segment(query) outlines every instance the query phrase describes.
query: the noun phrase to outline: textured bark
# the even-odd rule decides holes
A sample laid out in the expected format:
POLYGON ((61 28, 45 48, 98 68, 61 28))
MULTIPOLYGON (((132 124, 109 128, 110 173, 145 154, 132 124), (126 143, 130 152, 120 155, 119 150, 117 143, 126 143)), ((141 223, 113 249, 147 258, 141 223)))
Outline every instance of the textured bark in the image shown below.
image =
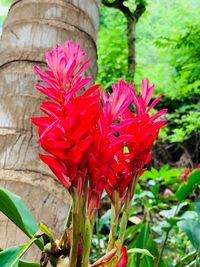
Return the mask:
MULTIPOLYGON (((87 74, 95 76, 97 68, 96 63, 96 35, 98 27, 99 2, 94 0, 14 0, 8 14, 3 30, 0 43, 0 185, 4 186, 24 198, 27 205, 38 219, 46 224, 55 231, 57 235, 62 232, 65 215, 69 204, 69 195, 56 180, 46 166, 40 162, 37 155, 39 148, 37 142, 37 135, 34 128, 31 123, 30 117, 38 115, 39 105, 43 96, 36 92, 34 85, 39 80, 33 69, 33 65, 45 66, 44 53, 46 49, 50 49, 58 42, 64 43, 68 39, 72 39, 79 42, 83 48, 87 51, 87 55, 91 57, 91 64, 87 74)), ((0 239, 0 247, 2 248, 24 242, 27 238, 2 215, 0 215, 0 232, 2 233, 0 239)), ((32 260, 37 253, 36 250, 31 252, 32 260)))
POLYGON ((115 0, 114 2, 110 2, 107 0, 102 0, 102 2, 105 6, 118 9, 126 16, 127 22, 127 34, 128 54, 128 76, 132 79, 134 79, 135 72, 136 66, 136 56, 135 52, 136 34, 136 24, 146 9, 146 5, 145 1, 141 1, 137 4, 135 9, 133 13, 129 8, 124 5, 125 0, 115 0))
POLYGON ((136 66, 136 61, 135 46, 136 38, 135 33, 136 35, 135 29, 136 23, 135 19, 133 19, 129 17, 127 17, 127 33, 128 51, 128 76, 132 78, 134 78, 136 66))

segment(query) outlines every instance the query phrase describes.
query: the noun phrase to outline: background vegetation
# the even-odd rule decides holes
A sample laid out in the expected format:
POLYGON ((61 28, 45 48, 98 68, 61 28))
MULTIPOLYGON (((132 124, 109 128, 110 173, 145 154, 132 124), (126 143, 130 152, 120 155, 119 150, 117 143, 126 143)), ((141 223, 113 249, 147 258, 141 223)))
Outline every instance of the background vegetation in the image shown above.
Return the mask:
MULTIPOLYGON (((151 83, 155 83, 156 95, 162 93, 164 97, 159 105, 168 108, 167 124, 160 134, 160 138, 153 151, 152 168, 143 175, 137 188, 129 221, 129 227, 126 233, 126 244, 129 249, 137 247, 148 249, 156 258, 160 257, 159 266, 200 266, 199 258, 199 238, 200 234, 199 219, 199 195, 200 173, 198 172, 189 179, 181 179, 180 176, 186 167, 193 168, 200 162, 200 92, 200 30, 199 19, 200 5, 199 1, 194 0, 182 1, 157 0, 153 1, 145 1, 146 11, 142 15, 136 25, 136 67, 134 81, 139 91, 139 85, 142 78, 148 77, 151 83)), ((110 90, 111 80, 115 82, 120 78, 125 76, 127 81, 134 79, 128 71, 127 19, 121 11, 115 8, 109 8, 102 5, 101 10, 101 21, 98 42, 98 54, 99 72, 96 80, 110 90)), ((153 258, 139 254, 129 255, 129 266, 157 266, 153 258)), ((99 227, 102 233, 101 240, 106 232, 106 226, 108 222, 108 212, 103 215, 99 227)), ((129 1, 123 2, 133 13, 139 1, 129 1)), ((115 1, 106 1, 112 3, 115 1)))
MULTIPOLYGON (((180 177, 186 167, 194 169, 200 161, 200 92, 200 26, 199 22, 200 6, 199 0, 151 0, 143 1, 129 0, 123 2, 133 13, 138 3, 144 2, 146 10, 142 15, 136 25, 136 64, 134 82, 138 88, 142 78, 148 77, 151 83, 156 85, 156 95, 163 93, 164 97, 159 105, 168 108, 167 123, 163 130, 153 152, 153 159, 151 168, 143 174, 137 187, 136 194, 133 200, 133 207, 129 216, 129 227, 126 232, 126 244, 129 249, 134 248, 148 249, 152 256, 141 254, 135 251, 129 256, 129 266, 133 267, 160 266, 181 267, 188 266, 200 266, 200 202, 199 197, 200 171, 195 170, 187 177, 180 177), (159 265, 155 266, 155 259, 160 258, 159 265)), ((110 90, 111 81, 116 82, 120 77, 125 77, 127 81, 134 79, 128 70, 127 17, 119 10, 101 5, 101 13, 100 28, 97 45, 99 70, 96 81, 101 83, 106 89, 110 90)), ((95 260, 104 252, 104 243, 107 238, 109 215, 110 211, 106 212, 107 203, 106 197, 99 216, 100 221, 96 228, 96 238, 93 245, 93 256, 95 260)), ((1 0, 0 26, 5 18, 10 0, 1 0)), ((107 1, 112 4, 115 1, 107 1)))
MULTIPOLYGON (((161 167, 163 163, 169 163, 176 166, 187 166, 194 167, 199 161, 199 156, 200 106, 199 102, 200 74, 200 33, 199 16, 200 6, 199 1, 195 0, 181 1, 156 0, 154 1, 145 1, 146 10, 137 23, 136 28, 136 68, 134 82, 138 87, 142 78, 148 77, 151 83, 154 83, 156 87, 156 94, 164 93, 164 97, 160 104, 168 109, 168 122, 161 134, 162 140, 157 143, 157 165, 161 167), (164 147, 167 151, 162 154, 164 147), (164 141, 166 145, 163 146, 164 141)), ((101 22, 98 43, 98 57, 99 69, 97 80, 108 89, 112 80, 114 82, 120 78, 125 76, 128 81, 132 78, 128 73, 128 67, 127 60, 128 56, 127 41, 127 20, 123 13, 116 9, 106 7, 102 5, 101 12, 101 22)), ((123 3, 134 10, 139 1, 129 1, 123 3)))

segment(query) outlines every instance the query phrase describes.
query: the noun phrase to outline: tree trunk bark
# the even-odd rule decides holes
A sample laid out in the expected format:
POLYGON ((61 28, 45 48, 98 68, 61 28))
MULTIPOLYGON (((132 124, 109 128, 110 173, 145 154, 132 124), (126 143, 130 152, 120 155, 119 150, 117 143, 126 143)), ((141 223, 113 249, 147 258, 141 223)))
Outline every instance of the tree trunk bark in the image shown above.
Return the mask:
MULTIPOLYGON (((39 105, 42 97, 33 86, 38 82, 38 77, 33 70, 33 65, 45 66, 44 53, 46 49, 50 49, 58 42, 63 43, 68 39, 72 39, 79 42, 86 51, 88 56, 92 58, 89 70, 87 74, 95 76, 97 68, 96 61, 96 36, 98 27, 99 11, 99 2, 92 0, 14 0, 9 11, 2 33, 0 44, 0 185, 5 187, 24 198, 27 205, 39 221, 45 223, 58 235, 62 232, 67 209, 69 205, 69 195, 63 188, 44 164, 40 162, 37 155, 39 148, 37 141, 37 135, 35 129, 31 123, 31 117, 38 115, 39 105)), ((0 230, 1 234, 0 243, 0 247, 3 248, 22 243, 28 238, 0 213, 0 230)), ((39 258, 39 252, 36 247, 28 255, 30 259, 39 258)))
POLYGON ((135 32, 136 25, 136 21, 134 18, 128 17, 127 18, 127 34, 128 52, 128 77, 130 77, 132 81, 133 80, 134 80, 135 73, 136 67, 136 58, 135 51, 136 35, 135 37, 136 31, 135 32))

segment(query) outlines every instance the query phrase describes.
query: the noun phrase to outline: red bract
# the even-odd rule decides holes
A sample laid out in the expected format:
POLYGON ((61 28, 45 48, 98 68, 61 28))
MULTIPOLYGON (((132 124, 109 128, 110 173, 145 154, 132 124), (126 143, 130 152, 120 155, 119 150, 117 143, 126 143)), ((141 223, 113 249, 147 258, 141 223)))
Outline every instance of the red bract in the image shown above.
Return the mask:
POLYGON ((148 106, 154 91, 154 86, 149 87, 147 78, 142 82, 140 96, 137 96, 134 88, 132 86, 132 93, 134 104, 132 108, 137 112, 135 113, 127 109, 122 116, 122 120, 133 120, 130 124, 125 127, 124 134, 132 137, 131 140, 127 141, 125 151, 123 149, 118 153, 114 156, 112 164, 110 170, 107 184, 106 189, 112 200, 115 191, 118 191, 123 203, 127 190, 129 186, 134 180, 142 171, 145 165, 150 161, 151 157, 151 150, 154 142, 158 135, 160 129, 166 121, 164 120, 156 120, 161 116, 166 113, 166 109, 159 111, 151 116, 150 112, 155 105, 157 104, 161 97, 160 95, 154 100, 150 106, 148 106))
POLYGON ((85 86, 92 78, 83 78, 83 72, 88 65, 89 60, 83 61, 85 54, 78 44, 75 44, 71 41, 67 41, 64 48, 59 44, 51 51, 46 53, 46 58, 48 69, 42 72, 39 67, 34 67, 46 85, 37 84, 36 88, 52 100, 43 101, 40 108, 47 116, 34 118, 33 121, 38 127, 39 139, 39 144, 48 154, 40 154, 40 158, 50 167, 53 172, 66 188, 75 187, 81 192, 87 174, 89 182, 89 214, 94 208, 98 208, 101 195, 105 187, 112 200, 114 191, 118 191, 121 199, 124 199, 127 189, 133 180, 142 170, 145 164, 149 163, 150 157, 150 153, 153 143, 157 136, 160 128, 165 121, 157 119, 167 111, 163 109, 152 116, 149 113, 159 100, 161 95, 148 106, 154 90, 154 86, 148 87, 148 80, 144 80, 142 83, 140 96, 137 95, 131 83, 127 84, 121 79, 117 85, 112 86, 112 94, 107 94, 103 89, 101 100, 100 98, 99 85, 95 85, 90 88, 81 95, 77 96, 77 92, 85 86), (133 101, 136 113, 134 113, 128 108, 133 101), (125 144, 127 152, 123 152, 125 144))
POLYGON ((88 64, 89 60, 82 62, 85 52, 80 50, 80 46, 71 41, 67 41, 64 50, 59 43, 51 52, 46 52, 46 60, 49 68, 43 72, 37 66, 35 69, 47 86, 36 84, 37 89, 52 99, 54 101, 43 101, 40 108, 47 116, 34 118, 33 122, 38 126, 39 142, 41 146, 49 155, 40 154, 40 158, 50 167, 53 172, 66 188, 73 186, 81 190, 87 173, 90 182, 89 195, 90 210, 98 207, 99 201, 103 190, 104 190, 109 168, 114 156, 117 152, 131 137, 123 132, 132 119, 127 118, 122 121, 120 118, 133 100, 131 89, 131 85, 126 85, 123 80, 119 81, 118 85, 113 85, 113 93, 108 95, 103 90, 102 97, 102 106, 100 99, 99 86, 95 85, 89 89, 80 96, 76 95, 77 91, 90 81, 90 78, 83 78, 82 74, 88 64))
POLYGON ((127 266, 128 260, 128 256, 127 251, 125 246, 122 246, 121 253, 121 255, 118 263, 116 267, 123 267, 127 266))
POLYGON ((36 85, 37 89, 50 97, 54 101, 43 101, 40 108, 47 116, 43 117, 37 117, 32 119, 33 123, 38 126, 39 142, 41 147, 51 155, 44 155, 40 154, 40 157, 51 169, 64 186, 68 188, 74 186, 81 191, 86 173, 86 152, 92 142, 91 128, 96 124, 99 117, 100 99, 99 86, 95 85, 89 89, 80 96, 76 96, 76 92, 84 86, 90 79, 82 77, 82 73, 89 62, 88 60, 81 65, 85 52, 80 50, 80 46, 75 44, 71 41, 67 41, 64 50, 59 44, 50 52, 46 52, 46 58, 49 69, 45 71, 45 75, 37 66, 35 69, 47 86, 36 85))
POLYGON ((131 137, 127 134, 124 134, 123 131, 132 120, 126 119, 120 122, 120 117, 128 107, 131 102, 133 98, 131 94, 131 90, 130 86, 125 84, 124 80, 120 80, 118 85, 112 85, 113 93, 108 95, 103 89, 102 96, 102 107, 97 125, 92 131, 93 141, 90 151, 88 162, 88 173, 90 178, 89 199, 90 206, 89 209, 89 214, 94 208, 98 208, 99 201, 107 180, 110 166, 113 160, 114 155, 118 153, 118 152, 131 137))
POLYGON ((90 81, 91 81, 91 78, 83 78, 83 72, 87 67, 90 60, 88 59, 84 62, 82 62, 85 56, 85 51, 80 49, 80 44, 75 44, 70 40, 65 43, 64 50, 60 44, 57 44, 55 48, 51 51, 46 53, 46 61, 49 68, 43 73, 39 67, 35 66, 35 69, 42 79, 48 86, 46 87, 36 84, 37 89, 57 102, 63 104, 67 102, 73 95, 90 81))

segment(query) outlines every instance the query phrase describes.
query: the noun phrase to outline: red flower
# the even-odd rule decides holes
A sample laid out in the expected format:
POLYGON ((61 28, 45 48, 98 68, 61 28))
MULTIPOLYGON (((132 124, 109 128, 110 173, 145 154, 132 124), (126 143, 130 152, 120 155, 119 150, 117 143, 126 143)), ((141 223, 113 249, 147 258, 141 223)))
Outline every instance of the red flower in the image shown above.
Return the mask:
POLYGON ((188 175, 191 173, 191 169, 187 168, 186 168, 183 174, 180 175, 180 178, 183 180, 187 180, 188 175))
POLYGON ((118 263, 116 267, 123 267, 127 266, 128 260, 128 256, 127 251, 125 246, 122 246, 121 253, 121 255, 118 263))
POLYGON ((85 52, 80 50, 80 46, 75 44, 71 41, 67 41, 64 50, 59 44, 50 52, 46 52, 46 58, 49 69, 45 71, 45 75, 37 66, 35 69, 39 74, 42 79, 47 85, 47 87, 39 85, 35 87, 49 97, 54 101, 43 101, 40 108, 47 116, 43 117, 37 117, 32 119, 33 123, 38 126, 39 142, 41 146, 49 155, 44 155, 40 154, 40 158, 46 163, 61 182, 67 188, 74 186, 81 190, 82 188, 86 173, 86 153, 92 142, 91 128, 96 124, 99 116, 100 100, 99 86, 95 85, 89 89, 80 96, 76 96, 76 92, 84 86, 90 79, 82 77, 82 73, 89 62, 88 60, 81 65, 85 52))
POLYGON ((131 137, 123 131, 132 120, 128 118, 119 121, 124 112, 133 99, 131 89, 131 85, 126 85, 123 80, 119 81, 118 85, 113 85, 113 93, 108 95, 103 90, 102 95, 102 106, 100 99, 99 85, 95 85, 79 96, 75 93, 90 81, 90 78, 83 78, 82 73, 87 66, 89 61, 82 62, 85 52, 80 50, 80 46, 71 41, 67 41, 64 50, 59 43, 52 51, 46 53, 46 60, 49 68, 43 72, 36 66, 35 69, 47 86, 36 84, 37 89, 52 99, 52 101, 43 101, 40 108, 47 116, 33 118, 32 122, 38 126, 39 143, 43 149, 48 155, 40 154, 40 158, 47 164, 56 176, 66 188, 75 187, 81 190, 87 173, 90 182, 89 193, 89 210, 97 209, 103 190, 104 190, 109 168, 114 156, 131 137))
POLYGON ((90 81, 91 81, 91 78, 83 78, 83 72, 87 67, 89 63, 89 59, 82 63, 83 59, 85 56, 85 51, 80 49, 80 45, 73 42, 74 41, 68 40, 65 44, 64 50, 60 44, 57 44, 55 48, 51 51, 46 53, 46 61, 49 68, 43 73, 39 67, 35 66, 35 69, 40 76, 43 81, 49 86, 45 87, 41 85, 36 85, 37 89, 46 95, 58 102, 61 103, 68 101, 73 95, 90 81))
POLYGON ((98 208, 99 202, 107 180, 111 163, 112 163, 114 157, 118 152, 131 137, 127 134, 124 134, 122 130, 133 120, 126 119, 123 121, 117 121, 127 108, 133 99, 130 86, 125 84, 124 80, 120 80, 118 85, 112 85, 113 93, 108 95, 103 89, 102 93, 102 97, 103 107, 100 111, 99 119, 96 127, 92 131, 93 143, 90 149, 90 152, 88 160, 88 171, 90 183, 89 194, 89 201, 90 205, 89 210, 89 214, 94 208, 98 208))
POLYGON ((39 144, 48 154, 40 154, 40 158, 46 163, 61 182, 66 188, 75 187, 81 192, 87 174, 89 181, 89 214, 93 209, 98 207, 102 192, 105 188, 112 200, 114 190, 118 191, 122 200, 124 199, 127 189, 133 180, 142 170, 145 164, 147 164, 151 158, 150 153, 153 143, 157 136, 160 128, 166 121, 156 120, 167 111, 163 109, 152 116, 149 113, 159 100, 161 95, 148 107, 150 101, 154 90, 154 86, 148 87, 148 80, 142 81, 141 93, 138 97, 131 83, 127 84, 121 79, 117 85, 112 86, 113 93, 109 94, 102 90, 102 99, 100 99, 99 85, 95 85, 90 88, 81 95, 77 96, 77 92, 85 86, 92 78, 83 78, 83 72, 88 65, 89 60, 83 61, 85 54, 78 44, 75 44, 71 41, 67 41, 64 50, 59 43, 52 51, 46 53, 46 58, 48 69, 42 72, 39 67, 34 67, 46 85, 37 84, 36 88, 52 100, 43 101, 40 108, 47 116, 33 118, 33 123, 38 126, 39 144), (128 108, 133 100, 136 113, 131 112, 128 108), (125 144, 127 152, 123 152, 125 144))
POLYGON ((118 191, 120 196, 123 203, 127 190, 129 186, 138 175, 143 171, 144 165, 150 161, 151 157, 151 150, 154 142, 158 135, 160 129, 166 121, 162 120, 156 120, 161 116, 166 113, 167 110, 162 110, 158 112, 152 116, 150 116, 150 112, 155 105, 156 105, 162 96, 158 96, 148 108, 148 106, 155 88, 153 86, 149 87, 147 78, 142 81, 140 96, 137 96, 135 89, 131 86, 131 90, 134 102, 132 109, 136 111, 135 113, 128 109, 125 110, 124 114, 122 114, 122 120, 131 120, 131 123, 125 127, 124 134, 131 136, 131 140, 128 140, 126 144, 126 151, 122 148, 115 156, 111 165, 110 172, 109 171, 108 181, 106 185, 106 189, 111 199, 113 199, 114 191, 118 191))
MULTIPOLYGON (((190 173, 192 172, 192 169, 188 168, 186 168, 183 174, 180 175, 180 178, 183 180, 187 181, 187 179, 190 173)), ((195 170, 200 169, 200 165, 197 165, 193 170, 195 170)))

